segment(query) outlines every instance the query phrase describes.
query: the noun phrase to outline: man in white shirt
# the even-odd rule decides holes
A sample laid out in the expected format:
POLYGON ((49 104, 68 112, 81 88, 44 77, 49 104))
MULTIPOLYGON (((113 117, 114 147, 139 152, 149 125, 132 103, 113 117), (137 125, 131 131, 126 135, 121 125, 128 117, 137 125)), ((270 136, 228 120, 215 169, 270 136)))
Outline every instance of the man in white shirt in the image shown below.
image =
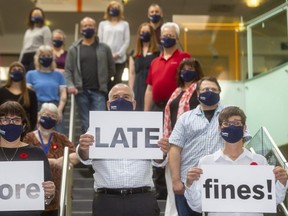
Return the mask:
MULTIPOLYGON (((89 134, 84 134, 80 136, 78 148, 77 149, 78 156, 81 162, 87 165, 91 164, 95 172, 94 175, 94 188, 95 192, 93 204, 93 216, 99 215, 104 216, 119 216, 123 215, 128 216, 158 216, 160 212, 156 199, 151 190, 153 186, 152 173, 152 165, 159 166, 165 165, 165 160, 156 161, 146 160, 110 159, 89 159, 89 146, 93 145, 95 137, 89 134)), ((109 93, 109 99, 107 103, 108 110, 127 111, 135 110, 136 104, 133 91, 126 85, 121 83, 114 86, 109 93)), ((163 156, 165 159, 169 148, 169 142, 159 142, 159 147, 163 152, 163 156)))

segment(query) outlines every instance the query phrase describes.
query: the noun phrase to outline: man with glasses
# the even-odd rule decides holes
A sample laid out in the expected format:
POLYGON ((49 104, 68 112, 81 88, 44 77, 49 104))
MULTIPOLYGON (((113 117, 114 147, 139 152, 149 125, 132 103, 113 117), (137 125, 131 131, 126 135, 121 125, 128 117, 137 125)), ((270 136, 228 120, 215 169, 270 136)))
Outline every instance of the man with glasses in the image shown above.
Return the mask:
MULTIPOLYGON (((183 52, 177 49, 177 43, 179 40, 179 36, 180 32, 179 27, 176 23, 168 22, 163 24, 161 28, 161 44, 163 47, 163 51, 161 55, 152 61, 146 82, 147 86, 144 99, 144 111, 160 111, 164 112, 165 107, 171 95, 177 87, 177 81, 176 79, 177 69, 181 61, 185 58, 191 58, 190 54, 186 52, 183 52)), ((156 194, 157 199, 166 199, 167 193, 165 178, 165 169, 161 168, 155 168, 154 171, 154 178, 155 182, 156 194)))
POLYGON ((169 139, 169 143, 171 144, 171 148, 169 152, 169 166, 171 170, 171 174, 177 210, 179 216, 187 215, 196 216, 201 216, 202 213, 195 212, 190 209, 184 196, 186 177, 189 168, 197 166, 200 158, 206 155, 214 153, 223 146, 223 141, 219 133, 218 116, 221 111, 224 107, 219 104, 221 88, 217 80, 213 77, 204 77, 198 81, 196 89, 200 104, 193 110, 186 112, 179 117, 169 139))

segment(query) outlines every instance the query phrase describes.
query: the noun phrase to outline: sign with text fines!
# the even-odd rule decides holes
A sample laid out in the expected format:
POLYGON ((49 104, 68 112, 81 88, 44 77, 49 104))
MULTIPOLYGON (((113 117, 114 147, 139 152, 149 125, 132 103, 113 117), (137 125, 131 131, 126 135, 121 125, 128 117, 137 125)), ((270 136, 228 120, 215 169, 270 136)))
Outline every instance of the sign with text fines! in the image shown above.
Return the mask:
POLYGON ((17 211, 40 210, 45 210, 44 197, 44 191, 42 185, 43 180, 44 182, 44 172, 43 161, 1 161, 0 164, 0 216, 2 211, 17 211))
POLYGON ((244 212, 275 213, 276 211, 275 182, 275 177, 273 171, 274 166, 264 165, 253 166, 249 165, 202 165, 203 173, 200 178, 202 191, 202 210, 206 212, 244 212))
POLYGON ((89 158, 100 159, 163 159, 163 153, 157 144, 159 139, 162 138, 163 130, 163 116, 162 112, 148 112, 126 111, 90 111, 89 129, 88 132, 94 136, 95 143, 89 149, 89 158))

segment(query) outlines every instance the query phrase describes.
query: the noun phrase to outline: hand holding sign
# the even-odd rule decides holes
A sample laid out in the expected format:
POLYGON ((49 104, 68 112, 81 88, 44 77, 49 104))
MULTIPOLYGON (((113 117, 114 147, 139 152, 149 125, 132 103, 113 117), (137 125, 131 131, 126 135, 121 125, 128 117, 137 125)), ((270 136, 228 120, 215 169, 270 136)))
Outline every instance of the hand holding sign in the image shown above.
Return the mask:
POLYGON ((190 187, 194 181, 199 180, 200 176, 203 172, 201 168, 194 167, 190 169, 189 168, 187 175, 186 183, 187 187, 190 187))
POLYGON ((282 183, 285 187, 286 186, 287 180, 287 174, 285 169, 281 167, 278 166, 273 169, 273 170, 275 177, 275 179, 282 183))

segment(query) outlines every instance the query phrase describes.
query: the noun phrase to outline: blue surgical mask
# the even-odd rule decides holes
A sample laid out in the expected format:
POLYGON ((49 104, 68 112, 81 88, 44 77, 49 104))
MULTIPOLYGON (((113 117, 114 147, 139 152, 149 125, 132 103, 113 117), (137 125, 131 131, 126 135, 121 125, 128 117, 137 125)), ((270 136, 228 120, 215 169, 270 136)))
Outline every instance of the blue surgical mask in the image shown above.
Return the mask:
POLYGON ((221 135, 224 140, 229 143, 235 143, 239 141, 243 138, 244 133, 243 128, 243 126, 239 126, 229 125, 231 126, 221 128, 221 135))
POLYGON ((39 59, 39 63, 44 67, 49 67, 51 64, 53 60, 53 58, 51 57, 40 57, 39 59))
POLYGON ((10 142, 12 142, 16 140, 20 137, 23 132, 23 125, 7 124, 9 125, 0 125, 0 135, 6 140, 10 142))
POLYGON ((43 22, 43 17, 41 16, 32 16, 31 19, 32 22, 35 23, 39 23, 43 22))
POLYGON ((199 101, 208 106, 210 106, 214 105, 218 103, 220 99, 220 95, 217 93, 210 91, 206 91, 204 92, 199 94, 199 98, 198 96, 199 101))
POLYGON ((153 14, 155 15, 150 15, 149 18, 150 19, 152 23, 157 23, 161 20, 161 16, 157 14, 153 14))
POLYGON ((48 130, 51 129, 56 126, 57 121, 54 119, 48 116, 41 116, 39 122, 42 127, 48 130))
POLYGON ((110 111, 133 111, 133 103, 130 101, 128 101, 122 98, 119 98, 115 100, 110 102, 110 111))
POLYGON ((63 44, 63 40, 53 40, 53 46, 57 48, 60 48, 63 44))
POLYGON ((95 33, 95 29, 93 28, 84 28, 86 29, 82 29, 82 35, 87 39, 89 39, 93 37, 95 33))
POLYGON ((12 81, 17 82, 18 82, 22 81, 24 76, 22 71, 16 70, 15 71, 11 71, 10 73, 10 77, 12 81))
POLYGON ((197 74, 197 73, 196 71, 188 70, 181 70, 180 72, 180 76, 184 82, 188 82, 192 81, 196 78, 197 74))
POLYGON ((161 38, 161 43, 165 48, 169 48, 174 46, 176 44, 176 40, 177 39, 168 37, 165 37, 161 38))
POLYGON ((109 15, 113 17, 115 17, 119 16, 120 11, 118 10, 120 9, 115 8, 111 8, 109 11, 109 15))
POLYGON ((148 32, 144 32, 140 34, 140 40, 143 42, 149 42, 151 37, 151 34, 148 32))

